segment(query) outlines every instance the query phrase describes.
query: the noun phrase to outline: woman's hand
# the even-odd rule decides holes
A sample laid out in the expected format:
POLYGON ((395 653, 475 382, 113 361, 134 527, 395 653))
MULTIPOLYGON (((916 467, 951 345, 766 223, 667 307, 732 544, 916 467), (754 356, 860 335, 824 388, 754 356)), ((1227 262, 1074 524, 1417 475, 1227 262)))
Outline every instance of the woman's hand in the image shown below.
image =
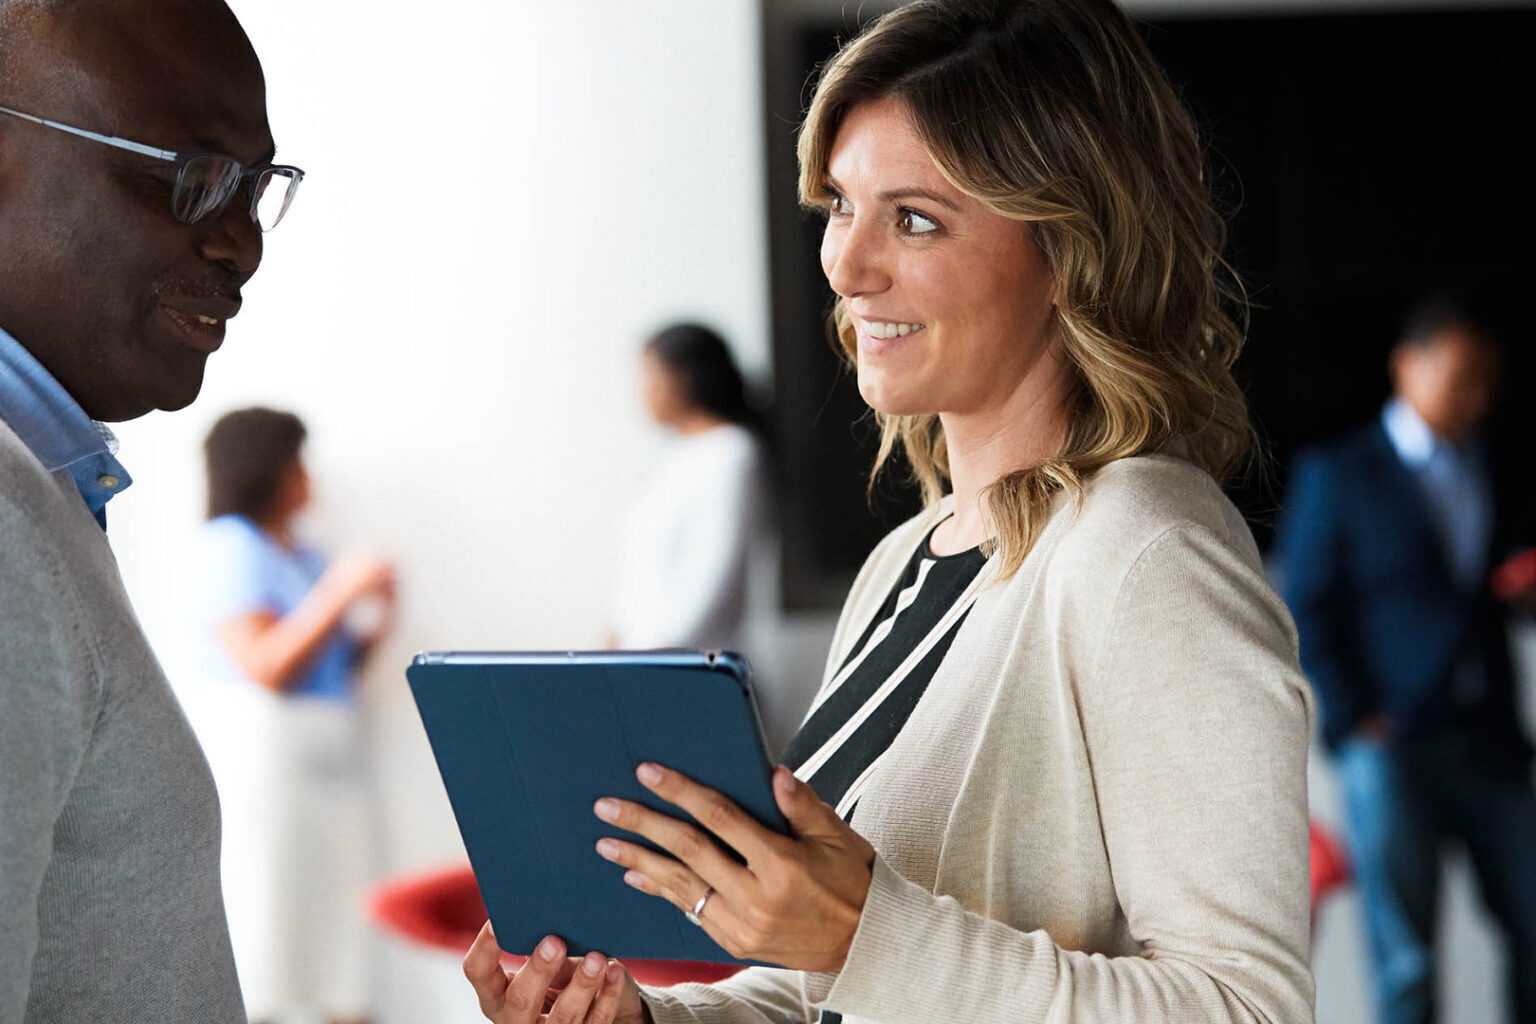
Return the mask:
POLYGON ((386 597, 393 593, 395 570, 391 561, 373 554, 357 552, 338 557, 325 571, 317 585, 333 594, 342 605, 349 605, 354 601, 373 596, 386 597))
POLYGON ((545 938, 520 970, 509 973, 500 966, 501 954, 488 921, 463 961, 464 974, 475 988, 483 1015, 496 1024, 624 1024, 653 1024, 635 983, 623 966, 594 952, 579 958, 566 958, 564 942, 553 936, 545 938))
POLYGON ((599 818, 644 837, 673 855, 675 860, 628 841, 606 838, 597 844, 600 855, 629 869, 624 881, 647 893, 665 898, 681 911, 692 911, 709 894, 699 915, 702 928, 731 955, 809 971, 838 971, 842 967, 858 925, 871 879, 874 849, 786 768, 776 768, 773 783, 776 801, 791 828, 792 836, 774 834, 721 794, 659 765, 642 764, 636 773, 642 785, 686 812, 707 831, 631 802, 610 798, 599 799, 594 809, 599 818), (720 848, 716 840, 741 855, 744 866, 720 848))

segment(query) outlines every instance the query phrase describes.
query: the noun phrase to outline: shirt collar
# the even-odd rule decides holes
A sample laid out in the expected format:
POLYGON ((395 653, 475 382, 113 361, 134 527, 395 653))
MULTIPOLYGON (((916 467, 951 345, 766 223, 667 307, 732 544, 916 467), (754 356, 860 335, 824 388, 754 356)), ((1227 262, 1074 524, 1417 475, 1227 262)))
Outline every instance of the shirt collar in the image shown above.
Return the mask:
POLYGON ((1408 402, 1399 397, 1389 401, 1383 410, 1382 419, 1384 428, 1394 448, 1404 463, 1413 468, 1421 468, 1429 462, 1439 446, 1451 447, 1439 438, 1417 413, 1408 402))
POLYGON ((24 346, 0 327, 0 415, 49 472, 67 469, 91 512, 101 519, 107 502, 131 484, 131 477, 115 457, 118 442, 106 425, 93 420, 24 346))

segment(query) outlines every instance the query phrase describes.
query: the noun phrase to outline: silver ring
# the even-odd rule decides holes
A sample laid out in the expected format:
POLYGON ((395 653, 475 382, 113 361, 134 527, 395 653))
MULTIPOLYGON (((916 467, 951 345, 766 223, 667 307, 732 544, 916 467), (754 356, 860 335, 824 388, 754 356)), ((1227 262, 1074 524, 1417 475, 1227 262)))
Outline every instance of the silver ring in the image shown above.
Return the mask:
POLYGON ((702 926, 701 916, 708 901, 715 891, 713 887, 709 887, 690 911, 685 912, 686 919, 691 923, 697 926, 702 926))

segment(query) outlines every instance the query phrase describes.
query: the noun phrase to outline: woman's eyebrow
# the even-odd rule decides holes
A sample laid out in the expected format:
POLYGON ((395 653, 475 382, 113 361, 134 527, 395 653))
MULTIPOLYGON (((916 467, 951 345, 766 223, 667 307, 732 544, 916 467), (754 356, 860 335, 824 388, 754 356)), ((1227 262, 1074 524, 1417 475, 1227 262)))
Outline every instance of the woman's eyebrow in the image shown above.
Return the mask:
MULTIPOLYGON (((883 202, 895 202, 906 199, 923 199, 952 210, 958 210, 957 204, 951 199, 931 190, 918 186, 904 186, 877 194, 877 199, 883 202)), ((827 187, 840 194, 847 194, 833 176, 827 175, 824 180, 827 187)))
POLYGON ((882 202, 894 202, 905 199, 923 199, 952 210, 957 210, 959 206, 952 200, 931 190, 915 186, 908 186, 880 193, 878 197, 882 202))

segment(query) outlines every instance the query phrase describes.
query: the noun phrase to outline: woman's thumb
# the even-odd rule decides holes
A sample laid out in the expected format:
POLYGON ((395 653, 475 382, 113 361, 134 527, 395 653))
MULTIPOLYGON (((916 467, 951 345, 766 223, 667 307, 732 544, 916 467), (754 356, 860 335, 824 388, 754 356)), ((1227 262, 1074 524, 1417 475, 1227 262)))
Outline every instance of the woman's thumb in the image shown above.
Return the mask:
POLYGON ((773 786, 777 804, 795 835, 818 835, 835 832, 840 821, 833 810, 820 801, 811 786, 797 779, 789 769, 781 765, 774 770, 773 786))

